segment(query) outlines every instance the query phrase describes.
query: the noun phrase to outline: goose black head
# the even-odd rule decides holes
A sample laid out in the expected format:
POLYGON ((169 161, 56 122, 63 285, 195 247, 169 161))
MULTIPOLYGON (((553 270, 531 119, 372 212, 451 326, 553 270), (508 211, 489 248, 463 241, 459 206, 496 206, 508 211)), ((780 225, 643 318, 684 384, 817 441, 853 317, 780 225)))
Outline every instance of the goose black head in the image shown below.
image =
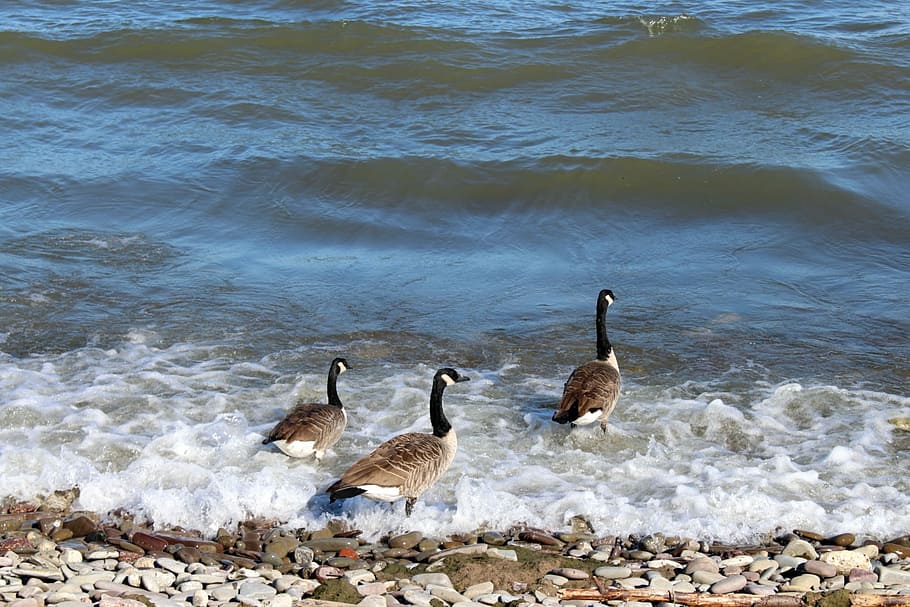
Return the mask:
POLYGON ((613 304, 615 300, 615 296, 613 292, 609 289, 604 289, 600 291, 600 292, 598 297, 599 301, 604 301, 606 304, 608 306, 613 304))
POLYGON ((341 357, 336 357, 332 362, 332 367, 337 370, 337 372, 339 375, 350 369, 350 366, 345 358, 341 357))
POLYGON ((440 368, 435 375, 434 380, 441 380, 447 385, 451 385, 459 382, 470 381, 469 377, 459 374, 454 368, 440 368))

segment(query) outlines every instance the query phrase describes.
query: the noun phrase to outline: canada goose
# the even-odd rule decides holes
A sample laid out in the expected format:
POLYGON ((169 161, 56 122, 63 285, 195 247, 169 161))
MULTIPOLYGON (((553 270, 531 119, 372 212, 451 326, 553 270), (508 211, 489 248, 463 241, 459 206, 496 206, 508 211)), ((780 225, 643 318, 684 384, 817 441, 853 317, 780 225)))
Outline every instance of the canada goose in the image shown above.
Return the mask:
POLYGON ((451 463, 456 453, 457 443, 456 434, 443 412, 442 399, 444 388, 455 383, 470 380, 451 368, 441 368, 435 374, 430 399, 430 417, 433 430, 432 434, 420 433, 407 433, 396 436, 383 443, 372 452, 355 463, 333 484, 325 491, 330 494, 330 502, 360 495, 378 501, 391 502, 402 498, 406 499, 406 515, 410 516, 417 498, 438 479, 451 463))
POLYGON ((271 431, 267 438, 263 440, 262 444, 274 443, 282 452, 292 457, 306 457, 314 453, 317 460, 321 460, 326 450, 338 441, 346 425, 347 415, 336 389, 336 378, 349 368, 346 359, 338 357, 333 360, 328 373, 327 386, 328 404, 312 403, 301 403, 296 405, 271 431))
POLYGON ((606 431, 607 421, 616 404, 620 393, 621 379, 617 358, 607 335, 606 322, 607 308, 616 300, 612 290, 604 289, 598 294, 596 315, 597 355, 596 359, 586 363, 575 369, 565 384, 562 398, 552 418, 555 422, 562 424, 569 422, 575 425, 585 425, 599 420, 602 430, 606 431))

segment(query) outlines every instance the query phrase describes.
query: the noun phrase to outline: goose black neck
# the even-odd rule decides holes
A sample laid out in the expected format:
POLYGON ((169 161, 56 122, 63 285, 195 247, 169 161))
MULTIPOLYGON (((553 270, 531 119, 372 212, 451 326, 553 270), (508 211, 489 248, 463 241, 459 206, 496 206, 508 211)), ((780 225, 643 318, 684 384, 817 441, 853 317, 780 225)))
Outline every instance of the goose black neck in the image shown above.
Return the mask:
POLYGON ((327 381, 327 386, 328 404, 341 408, 343 407, 342 401, 339 398, 336 386, 339 369, 337 364, 333 364, 330 369, 327 381))
POLYGON ((607 360, 612 352, 612 346, 607 335, 606 320, 607 310, 609 305, 606 299, 602 297, 598 299, 597 310, 596 324, 597 344, 597 360, 607 360))
POLYGON ((430 417, 433 430, 433 435, 441 438, 445 436, 452 428, 444 413, 442 405, 442 399, 444 390, 447 385, 444 380, 437 377, 434 381, 430 397, 430 417))

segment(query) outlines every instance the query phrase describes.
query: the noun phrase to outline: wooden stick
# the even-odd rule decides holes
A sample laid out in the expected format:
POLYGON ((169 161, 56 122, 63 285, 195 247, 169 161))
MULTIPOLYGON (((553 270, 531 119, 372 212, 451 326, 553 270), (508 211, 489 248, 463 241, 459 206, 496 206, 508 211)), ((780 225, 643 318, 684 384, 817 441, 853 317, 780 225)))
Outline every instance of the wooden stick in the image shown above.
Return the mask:
MULTIPOLYGON (((766 596, 759 596, 747 594, 717 594, 661 592, 641 589, 624 589, 606 588, 601 590, 591 589, 565 589, 560 594, 560 599, 573 600, 589 600, 602 601, 617 600, 656 603, 660 602, 681 604, 690 607, 815 607, 818 603, 818 598, 826 596, 821 593, 800 594, 794 593, 783 593, 766 596), (811 596, 815 600, 807 600, 811 596)), ((888 595, 853 593, 848 593, 850 607, 910 607, 910 595, 888 595)))

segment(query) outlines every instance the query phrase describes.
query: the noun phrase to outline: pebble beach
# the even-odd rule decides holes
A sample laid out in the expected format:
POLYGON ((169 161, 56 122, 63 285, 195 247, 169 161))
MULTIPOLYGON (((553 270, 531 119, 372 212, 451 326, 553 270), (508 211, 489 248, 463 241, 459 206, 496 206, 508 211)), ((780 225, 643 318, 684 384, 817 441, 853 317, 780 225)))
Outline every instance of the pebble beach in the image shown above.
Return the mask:
POLYGON ((254 607, 329 606, 338 603, 375 607, 588 606, 604 605, 707 604, 707 597, 728 597, 738 605, 751 605, 775 596, 779 600, 837 599, 842 606, 858 595, 875 605, 910 605, 910 535, 893 538, 870 538, 847 531, 829 538, 806 530, 777 531, 753 545, 727 545, 681 535, 601 536, 580 516, 572 519, 570 528, 550 531, 519 524, 508 530, 484 530, 436 538, 418 531, 392 534, 368 543, 344 521, 334 520, 320 529, 289 529, 277 521, 251 520, 209 538, 187 529, 157 529, 122 512, 102 515, 71 509, 78 491, 72 490, 25 502, 6 499, 0 515, 0 603, 12 607, 75 606, 122 607, 197 607, 239 605, 254 607))

